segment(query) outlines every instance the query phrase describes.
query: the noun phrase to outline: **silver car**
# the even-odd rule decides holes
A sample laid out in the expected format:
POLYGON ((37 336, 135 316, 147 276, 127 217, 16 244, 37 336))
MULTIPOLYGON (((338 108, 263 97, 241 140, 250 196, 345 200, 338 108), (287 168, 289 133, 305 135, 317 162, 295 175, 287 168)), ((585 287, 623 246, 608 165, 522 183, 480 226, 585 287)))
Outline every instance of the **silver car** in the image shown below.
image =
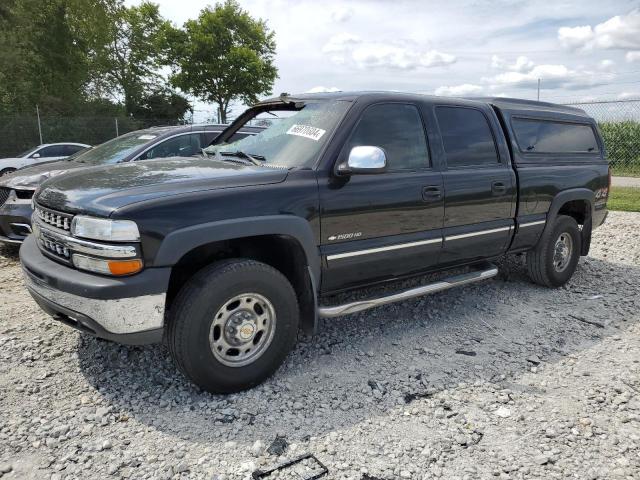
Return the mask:
POLYGON ((66 158, 82 150, 90 147, 90 145, 80 143, 67 142, 63 143, 58 143, 44 144, 29 150, 13 158, 4 158, 0 159, 0 177, 23 167, 34 165, 38 163, 47 162, 66 158))

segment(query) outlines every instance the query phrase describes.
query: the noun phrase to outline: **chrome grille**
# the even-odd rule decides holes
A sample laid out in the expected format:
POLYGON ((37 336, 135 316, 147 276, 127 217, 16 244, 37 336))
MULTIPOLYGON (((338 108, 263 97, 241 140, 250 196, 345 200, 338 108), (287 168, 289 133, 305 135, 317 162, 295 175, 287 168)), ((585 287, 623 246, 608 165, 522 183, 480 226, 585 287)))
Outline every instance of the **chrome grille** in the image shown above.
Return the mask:
POLYGON ((47 251, 63 259, 68 260, 70 259, 70 253, 68 248, 60 243, 50 239, 45 236, 41 236, 40 241, 41 246, 47 251))
POLYGON ((4 205, 8 198, 10 194, 11 190, 7 188, 0 187, 0 207, 4 205))
POLYGON ((69 215, 62 214, 48 210, 41 207, 37 206, 35 210, 36 214, 41 221, 46 224, 65 231, 70 231, 71 227, 71 222, 73 217, 69 215))

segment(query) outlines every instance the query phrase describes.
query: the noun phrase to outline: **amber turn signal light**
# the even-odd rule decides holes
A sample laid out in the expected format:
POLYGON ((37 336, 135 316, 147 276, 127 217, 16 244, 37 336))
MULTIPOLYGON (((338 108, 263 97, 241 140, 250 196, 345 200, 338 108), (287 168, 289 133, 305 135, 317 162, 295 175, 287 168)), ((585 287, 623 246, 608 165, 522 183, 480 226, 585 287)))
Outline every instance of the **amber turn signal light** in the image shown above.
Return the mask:
POLYGON ((109 270, 112 275, 119 276, 128 275, 136 273, 142 270, 143 265, 142 260, 136 259, 134 260, 109 260, 108 263, 109 270))

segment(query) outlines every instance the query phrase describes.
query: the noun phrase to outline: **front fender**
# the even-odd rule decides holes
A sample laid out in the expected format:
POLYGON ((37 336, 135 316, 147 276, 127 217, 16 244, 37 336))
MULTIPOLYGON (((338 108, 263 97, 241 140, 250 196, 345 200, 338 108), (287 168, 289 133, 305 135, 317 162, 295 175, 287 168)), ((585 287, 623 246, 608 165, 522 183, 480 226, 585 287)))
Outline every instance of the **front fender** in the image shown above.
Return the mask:
POLYGON ((198 247, 217 241, 236 239, 262 235, 282 235, 294 238, 301 246, 305 254, 307 263, 316 285, 320 284, 321 267, 319 251, 314 234, 308 221, 300 217, 289 215, 271 215, 225 220, 196 225, 177 230, 167 235, 162 242, 153 263, 159 267, 175 265, 185 254, 198 247))

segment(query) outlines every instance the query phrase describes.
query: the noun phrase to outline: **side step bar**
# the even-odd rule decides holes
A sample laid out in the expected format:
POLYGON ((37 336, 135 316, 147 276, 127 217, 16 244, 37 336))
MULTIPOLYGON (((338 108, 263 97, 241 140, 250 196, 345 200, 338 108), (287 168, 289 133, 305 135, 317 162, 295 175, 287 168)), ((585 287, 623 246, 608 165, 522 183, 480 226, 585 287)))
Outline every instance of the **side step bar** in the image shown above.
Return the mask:
POLYGON ((425 285, 396 293, 388 296, 358 301, 336 306, 318 308, 318 316, 324 318, 332 318, 340 316, 359 312, 382 305, 405 300, 450 289, 451 288, 477 282, 494 277, 498 274, 498 268, 494 265, 483 265, 483 269, 454 276, 425 285))

